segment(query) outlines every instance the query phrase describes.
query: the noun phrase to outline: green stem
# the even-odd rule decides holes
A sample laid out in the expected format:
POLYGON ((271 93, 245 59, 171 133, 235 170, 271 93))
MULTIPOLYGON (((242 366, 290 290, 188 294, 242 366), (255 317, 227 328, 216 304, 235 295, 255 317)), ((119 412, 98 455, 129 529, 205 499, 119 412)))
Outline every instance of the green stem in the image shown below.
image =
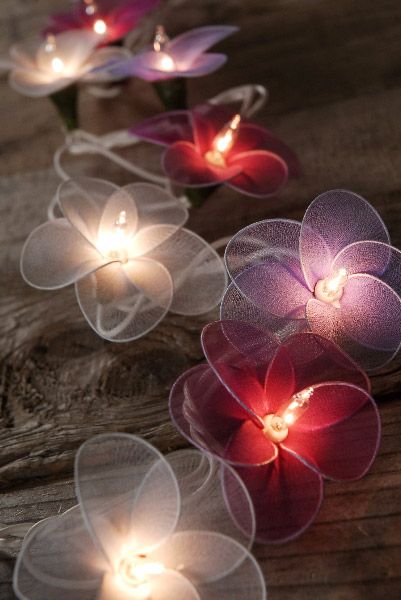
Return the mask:
POLYGON ((214 186, 198 188, 185 188, 185 194, 192 206, 196 208, 200 208, 211 194, 215 192, 219 187, 219 185, 214 185, 214 186))
POLYGON ((61 90, 50 95, 50 98, 57 110, 67 130, 71 131, 79 127, 78 102, 78 87, 75 83, 61 90))
POLYGON ((168 110, 184 110, 188 108, 187 101, 186 78, 174 78, 176 79, 171 79, 153 82, 153 85, 156 92, 164 107, 168 110))

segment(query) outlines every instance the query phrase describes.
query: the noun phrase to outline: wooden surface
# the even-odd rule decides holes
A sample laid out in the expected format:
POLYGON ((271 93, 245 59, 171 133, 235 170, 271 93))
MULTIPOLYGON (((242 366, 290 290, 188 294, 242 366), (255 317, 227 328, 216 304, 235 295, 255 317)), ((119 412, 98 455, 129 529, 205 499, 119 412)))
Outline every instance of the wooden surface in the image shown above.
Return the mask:
MULTIPOLYGON (((22 244, 31 229, 45 219, 45 210, 58 182, 51 170, 52 153, 63 140, 58 122, 47 100, 31 100, 13 93, 3 77, 0 81, 1 206, 0 387, 0 523, 32 521, 60 512, 75 502, 71 483, 73 455, 81 442, 96 433, 110 430, 136 432, 166 451, 186 445, 168 420, 167 400, 170 386, 181 372, 202 359, 199 341, 200 328, 215 315, 192 319, 170 316, 144 339, 127 345, 114 345, 97 338, 81 317, 71 289, 53 293, 33 290, 22 282, 17 265, 22 244)), ((299 153, 304 169, 303 179, 292 182, 277 198, 263 202, 222 190, 191 216, 190 226, 209 240, 234 233, 241 227, 258 219, 279 216, 299 218, 315 194, 333 187, 347 187, 365 196, 378 208, 388 224, 395 245, 401 246, 401 166, 400 143, 401 75, 401 6, 398 0, 187 0, 165 11, 165 22, 173 33, 206 23, 236 23, 242 31, 220 46, 231 56, 228 65, 216 74, 190 84, 193 103, 241 82, 260 82, 269 87, 271 98, 259 121, 278 133, 299 153)), ((298 541, 278 547, 258 547, 254 550, 266 574, 271 600, 398 600, 401 596, 401 358, 373 377, 373 386, 383 420, 383 437, 380 453, 371 471, 361 482, 346 484, 326 482, 324 505, 314 525, 298 541)), ((161 109, 150 87, 135 80, 121 98, 99 102, 85 93, 81 94, 82 125, 94 134, 126 126, 161 109)), ((54 0, 2 0, 0 7, 0 52, 4 53, 11 42, 39 30, 47 13, 56 7, 54 0)), ((14 599, 10 584, 13 561, 0 555, 0 600, 14 599)), ((72 165, 72 171, 104 176, 104 164, 89 159, 72 165)), ((158 163, 152 152, 139 150, 138 159, 158 163)), ((116 170, 109 173, 118 182, 127 179, 116 170)))

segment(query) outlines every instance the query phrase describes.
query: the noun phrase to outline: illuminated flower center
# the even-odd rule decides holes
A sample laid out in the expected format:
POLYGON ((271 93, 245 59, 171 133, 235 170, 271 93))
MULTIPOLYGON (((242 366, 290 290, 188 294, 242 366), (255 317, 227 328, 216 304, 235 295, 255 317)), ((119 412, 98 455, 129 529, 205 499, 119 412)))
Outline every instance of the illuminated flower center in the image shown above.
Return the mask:
POLYGON ((50 57, 44 61, 41 61, 41 66, 48 70, 49 70, 55 74, 62 74, 65 70, 65 66, 64 62, 60 57, 56 55, 57 49, 56 37, 52 34, 48 34, 44 46, 44 55, 50 57))
POLYGON ((238 136, 238 131, 241 120, 241 116, 236 113, 229 123, 224 126, 214 139, 212 143, 212 148, 204 155, 207 161, 214 166, 221 167, 226 167, 226 162, 225 157, 232 148, 238 136))
POLYGON ((128 551, 121 560, 118 567, 118 575, 123 583, 131 589, 132 597, 138 600, 146 600, 151 598, 152 586, 151 587, 152 579, 160 575, 164 572, 165 568, 162 563, 149 561, 145 555, 135 553, 135 551, 128 551))
POLYGON ((310 399, 313 393, 313 389, 311 387, 303 391, 293 395, 288 405, 284 410, 277 414, 268 414, 264 419, 264 425, 263 434, 273 442, 278 443, 284 441, 287 437, 289 432, 289 428, 298 420, 309 406, 310 399))
POLYGON ((102 35, 106 33, 107 29, 107 26, 104 20, 102 19, 98 19, 94 22, 93 26, 93 30, 99 35, 102 35))
POLYGON ((167 35, 163 26, 159 24, 156 28, 153 44, 154 51, 159 54, 160 58, 159 65, 159 69, 165 71, 170 72, 176 70, 176 66, 174 61, 170 54, 166 51, 166 47, 169 41, 169 37, 167 35))
POLYGON ((119 214, 110 231, 107 232, 103 231, 99 234, 97 242, 97 247, 100 253, 105 257, 120 261, 124 263, 128 261, 129 255, 129 251, 132 240, 130 235, 127 234, 127 227, 128 225, 126 211, 122 210, 119 214))
POLYGON ((348 279, 348 275, 346 269, 340 268, 335 274, 317 282, 314 291, 315 297, 319 300, 326 303, 331 304, 337 308, 340 308, 340 300, 342 296, 348 279))

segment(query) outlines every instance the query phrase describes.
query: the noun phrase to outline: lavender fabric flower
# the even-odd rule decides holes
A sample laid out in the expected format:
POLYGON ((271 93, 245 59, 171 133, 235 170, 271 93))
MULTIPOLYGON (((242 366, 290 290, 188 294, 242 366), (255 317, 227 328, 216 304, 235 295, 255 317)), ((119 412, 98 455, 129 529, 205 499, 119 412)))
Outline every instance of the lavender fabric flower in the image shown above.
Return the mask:
POLYGON ((209 48, 230 35, 238 31, 238 27, 226 26, 208 26, 195 29, 182 34, 171 40, 167 37, 162 27, 157 30, 153 46, 145 49, 135 56, 117 65, 111 67, 111 72, 119 77, 136 76, 147 81, 156 81, 182 77, 199 77, 214 72, 226 62, 227 58, 224 54, 206 52, 209 48))
POLYGON ((387 229, 377 212, 367 201, 351 191, 333 190, 318 196, 307 209, 302 223, 281 219, 262 221, 246 227, 233 237, 227 246, 225 260, 232 282, 223 300, 221 310, 222 318, 247 320, 278 332, 282 337, 296 331, 309 329, 337 343, 365 368, 375 368, 391 360, 399 350, 401 342, 401 252, 391 246, 387 229))
POLYGON ((75 480, 78 505, 65 513, 42 521, 28 533, 18 557, 13 580, 15 593, 20 600, 234 600, 266 600, 266 591, 261 571, 248 549, 253 540, 254 518, 251 502, 242 482, 232 469, 193 450, 175 452, 164 458, 154 447, 137 437, 125 434, 104 434, 91 439, 79 449, 75 463, 75 480), (223 479, 228 482, 238 520, 227 508, 222 486, 223 479))
POLYGON ((21 255, 21 271, 24 278, 30 285, 42 289, 58 289, 74 283, 78 302, 85 317, 93 329, 104 338, 121 342, 136 339, 155 327, 169 310, 178 314, 191 315, 204 313, 216 306, 220 301, 226 285, 226 275, 222 261, 212 247, 194 233, 182 227, 188 215, 180 201, 156 185, 137 183, 120 188, 106 181, 87 178, 80 178, 62 183, 58 191, 58 205, 64 217, 44 223, 33 231, 26 242, 21 255))

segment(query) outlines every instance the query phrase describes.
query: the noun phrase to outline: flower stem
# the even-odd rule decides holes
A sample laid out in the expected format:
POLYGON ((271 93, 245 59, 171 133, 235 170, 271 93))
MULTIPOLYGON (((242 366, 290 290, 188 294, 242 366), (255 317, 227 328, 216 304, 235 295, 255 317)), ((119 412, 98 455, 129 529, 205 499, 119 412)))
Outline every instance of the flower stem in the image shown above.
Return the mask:
POLYGON ((219 187, 219 185, 214 185, 214 186, 198 188, 185 188, 185 194, 193 207, 200 208, 211 194, 215 192, 219 187))
POLYGON ((166 110, 183 110, 188 108, 187 103, 187 97, 186 78, 174 78, 176 79, 171 79, 153 82, 154 89, 166 110))
POLYGON ((78 102, 78 87, 75 83, 61 90, 50 95, 50 98, 57 110, 67 130, 71 131, 79 127, 78 102))

